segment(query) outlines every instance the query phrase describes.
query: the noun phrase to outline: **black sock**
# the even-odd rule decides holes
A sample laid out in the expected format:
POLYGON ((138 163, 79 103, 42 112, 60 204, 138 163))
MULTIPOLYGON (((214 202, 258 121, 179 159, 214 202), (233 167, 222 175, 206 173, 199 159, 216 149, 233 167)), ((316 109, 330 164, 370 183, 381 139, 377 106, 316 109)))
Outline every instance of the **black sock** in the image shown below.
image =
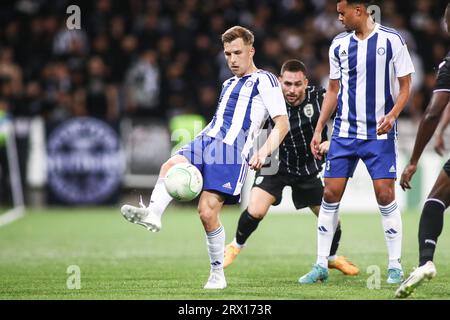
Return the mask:
POLYGON ((336 253, 339 246, 339 242, 341 237, 342 232, 340 222, 339 222, 336 229, 332 242, 330 250, 330 256, 334 256, 336 253))
POLYGON ((422 212, 420 220, 418 237, 419 239, 419 250, 420 254, 419 261, 419 266, 424 265, 428 261, 433 261, 434 254, 438 238, 442 231, 443 227, 443 215, 445 208, 442 203, 432 200, 428 200, 425 204, 422 212))
POLYGON ((240 245, 246 244, 245 243, 248 238, 258 226, 258 225, 261 220, 255 218, 250 215, 247 210, 243 211, 240 217, 236 233, 236 242, 240 245))

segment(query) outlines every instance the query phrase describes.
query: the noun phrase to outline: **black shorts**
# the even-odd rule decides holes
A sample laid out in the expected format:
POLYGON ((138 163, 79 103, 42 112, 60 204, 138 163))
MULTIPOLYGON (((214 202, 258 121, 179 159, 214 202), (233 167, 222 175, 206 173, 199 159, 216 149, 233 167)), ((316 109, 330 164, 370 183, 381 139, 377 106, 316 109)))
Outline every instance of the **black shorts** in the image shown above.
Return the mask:
POLYGON ((321 180, 317 175, 313 175, 302 177, 298 177, 290 175, 277 174, 264 176, 257 173, 254 182, 253 187, 258 187, 262 189, 275 197, 275 201, 273 205, 278 205, 281 201, 283 188, 290 185, 292 189, 292 199, 296 209, 300 209, 311 206, 320 206, 323 194, 323 184, 321 180))
POLYGON ((443 169, 450 178, 450 159, 444 164, 443 169))

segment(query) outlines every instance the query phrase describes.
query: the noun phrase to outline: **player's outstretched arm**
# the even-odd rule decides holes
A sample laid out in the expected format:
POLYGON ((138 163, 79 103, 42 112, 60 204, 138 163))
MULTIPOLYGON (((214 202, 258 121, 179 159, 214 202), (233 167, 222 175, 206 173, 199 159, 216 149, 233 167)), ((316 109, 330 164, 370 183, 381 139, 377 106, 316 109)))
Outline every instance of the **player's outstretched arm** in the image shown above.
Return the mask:
POLYGON ((446 107, 443 115, 439 123, 437 130, 436 129, 435 140, 434 149, 436 153, 437 153, 441 156, 443 156, 445 149, 444 134, 447 127, 450 122, 450 103, 448 103, 446 107))
POLYGON ((265 161, 266 157, 276 150, 281 143, 285 137, 289 129, 289 121, 287 115, 280 115, 273 118, 275 125, 263 146, 253 155, 249 163, 251 169, 258 170, 262 167, 265 161))
POLYGON ((411 74, 409 74, 398 78, 400 90, 399 88, 399 94, 395 103, 391 111, 379 120, 377 131, 377 135, 382 135, 387 133, 393 128, 395 121, 398 117, 406 105, 408 101, 410 94, 411 78, 411 74))
POLYGON ((450 100, 450 92, 439 91, 433 93, 431 101, 424 114, 420 123, 416 137, 414 148, 409 163, 404 170, 400 180, 400 184, 403 190, 411 188, 410 182, 416 170, 419 159, 425 147, 433 135, 438 124, 442 113, 450 100))
POLYGON ((319 149, 322 139, 322 132, 331 116, 335 110, 337 105, 337 97, 339 92, 340 86, 340 81, 337 79, 330 79, 328 86, 322 105, 319 119, 315 128, 314 134, 310 144, 311 151, 316 159, 322 159, 322 155, 319 149))

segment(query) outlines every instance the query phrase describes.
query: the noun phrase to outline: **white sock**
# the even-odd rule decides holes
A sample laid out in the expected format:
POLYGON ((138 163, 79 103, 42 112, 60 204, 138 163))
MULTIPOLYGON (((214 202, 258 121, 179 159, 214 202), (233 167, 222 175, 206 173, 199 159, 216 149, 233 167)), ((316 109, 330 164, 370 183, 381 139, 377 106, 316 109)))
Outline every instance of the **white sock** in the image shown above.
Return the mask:
POLYGON ((335 203, 328 203, 322 200, 318 218, 318 230, 317 234, 318 238, 317 259, 316 263, 325 268, 328 268, 328 258, 335 230, 336 230, 338 220, 338 216, 339 202, 335 203))
POLYGON ((224 252, 225 244, 225 232, 224 228, 221 224, 220 227, 213 231, 206 234, 207 245, 208 253, 210 260, 211 269, 223 269, 224 252))
POLYGON ((241 249, 246 246, 244 245, 246 244, 242 244, 242 245, 237 243, 236 238, 234 238, 232 242, 233 245, 238 248, 241 249))
POLYGON ((173 199, 168 193, 165 187, 164 182, 164 178, 158 178, 158 179, 154 189, 151 196, 149 207, 153 213, 157 215, 160 218, 169 204, 173 199))
POLYGON ((382 215, 382 221, 385 238, 388 250, 389 258, 389 264, 388 268, 402 268, 400 262, 401 257, 402 241, 402 225, 401 214, 397 204, 394 200, 393 202, 386 206, 379 205, 380 211, 382 215))

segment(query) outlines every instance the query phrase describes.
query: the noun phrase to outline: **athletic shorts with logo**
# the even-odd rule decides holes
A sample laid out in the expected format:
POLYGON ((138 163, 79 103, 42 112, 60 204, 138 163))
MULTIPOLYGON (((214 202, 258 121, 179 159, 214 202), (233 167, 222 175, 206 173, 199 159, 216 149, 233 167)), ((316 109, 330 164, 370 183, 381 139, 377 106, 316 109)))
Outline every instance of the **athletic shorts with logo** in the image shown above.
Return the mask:
POLYGON ((396 179, 396 175, 397 167, 396 163, 397 157, 397 151, 396 140, 392 139, 378 140, 366 140, 351 138, 332 137, 329 150, 325 164, 324 178, 347 178, 352 177, 360 158, 364 163, 372 179, 372 180, 381 179, 396 179))
POLYGON ((191 163, 199 169, 203 177, 203 190, 215 191, 221 194, 225 199, 225 204, 235 204, 240 202, 240 193, 248 171, 248 161, 241 156, 241 153, 235 145, 228 145, 217 139, 204 135, 199 135, 190 143, 184 146, 174 154, 181 155, 188 159, 191 163))
POLYGON ((275 175, 262 175, 258 172, 256 175, 253 187, 258 187, 262 189, 275 197, 274 207, 275 206, 281 203, 283 190, 286 186, 290 186, 292 189, 292 199, 296 209, 300 209, 311 206, 320 206, 323 194, 323 184, 317 173, 313 175, 305 176, 297 176, 279 173, 275 175))

